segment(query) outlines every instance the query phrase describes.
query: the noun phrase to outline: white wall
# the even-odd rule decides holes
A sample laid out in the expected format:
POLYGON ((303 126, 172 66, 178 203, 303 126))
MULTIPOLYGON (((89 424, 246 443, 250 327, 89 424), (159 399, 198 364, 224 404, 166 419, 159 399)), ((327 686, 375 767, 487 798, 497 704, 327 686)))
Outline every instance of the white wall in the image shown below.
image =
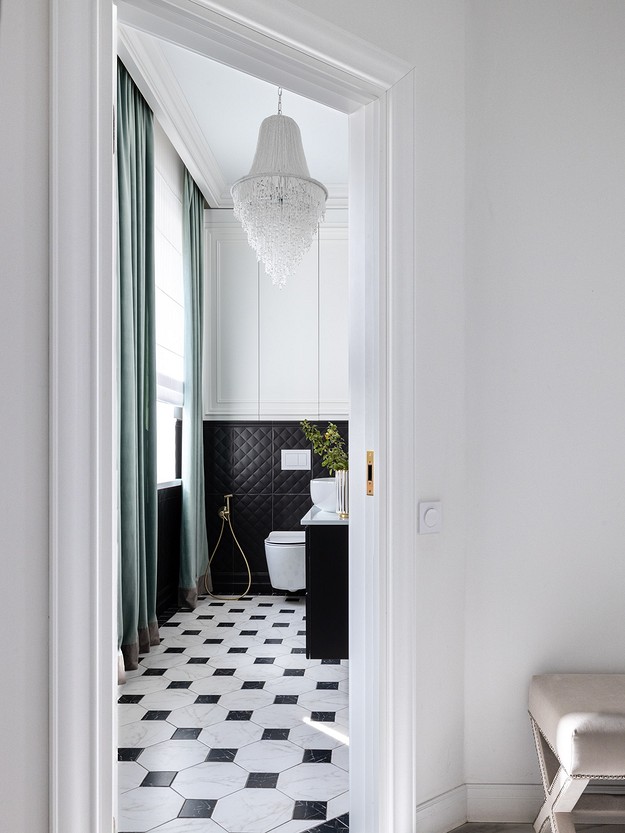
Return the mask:
POLYGON ((38 0, 25 4, 18 0, 3 0, 0 24, 0 207, 0 357, 2 392, 0 399, 1 458, 0 589, 3 624, 0 635, 0 653, 4 667, 0 698, 2 721, 2 742, 0 746, 0 778, 3 784, 0 806, 0 830, 48 831, 47 796, 48 762, 47 680, 48 676, 48 424, 48 144, 48 2, 38 0))
MULTIPOLYGON (((442 535, 417 536, 414 516, 411 539, 400 555, 402 564, 413 565, 415 614, 412 629, 400 635, 406 651, 414 652, 415 674, 411 703, 415 729, 414 793, 417 823, 422 830, 440 830, 446 819, 450 827, 465 820, 453 814, 464 812, 464 792, 449 793, 464 783, 463 760, 464 698, 465 400, 464 355, 464 3, 404 0, 390 4, 352 0, 338 4, 327 0, 294 0, 297 5, 326 18, 414 64, 413 82, 416 107, 414 158, 415 242, 414 307, 403 312, 413 320, 416 400, 405 399, 407 423, 414 426, 414 477, 419 500, 442 499, 445 526, 442 535), (436 810, 427 805, 434 798, 436 810)), ((403 229, 400 236, 406 239, 411 230, 403 229)), ((413 440, 406 438, 406 453, 413 440)))
MULTIPOLYGON (((617 0, 594 2, 477 2, 468 4, 467 57, 467 350, 469 511, 467 585, 466 714, 466 779, 469 784, 523 785, 540 781, 526 713, 527 687, 531 674, 549 671, 622 671, 625 618, 623 614, 625 506, 625 316, 625 5, 617 0)), ((501 820, 511 813, 528 818, 536 803, 536 792, 508 788, 509 801, 496 811, 501 820)), ((483 820, 495 808, 496 789, 470 790, 470 815, 483 820)))

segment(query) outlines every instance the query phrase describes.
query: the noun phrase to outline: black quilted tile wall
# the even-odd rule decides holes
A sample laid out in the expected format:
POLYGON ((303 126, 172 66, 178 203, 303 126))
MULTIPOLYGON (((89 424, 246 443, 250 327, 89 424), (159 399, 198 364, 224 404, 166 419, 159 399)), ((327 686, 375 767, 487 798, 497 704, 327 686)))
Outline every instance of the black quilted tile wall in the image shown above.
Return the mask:
MULTIPOLYGON (((204 458, 206 509, 209 552, 213 552, 218 540, 221 524, 219 509, 225 504, 224 495, 231 494, 231 519, 235 534, 250 564, 252 575, 252 594, 273 593, 268 576, 263 542, 271 530, 301 530, 300 519, 311 506, 309 484, 311 477, 328 476, 313 453, 313 471, 281 471, 281 449, 310 447, 303 434, 298 421, 252 422, 208 422, 204 424, 204 458)), ((247 585, 247 569, 227 526, 211 566, 215 592, 231 595, 244 591, 247 585)), ((341 434, 347 440, 348 422, 336 422, 341 434)), ((325 428, 326 422, 319 422, 325 428)))

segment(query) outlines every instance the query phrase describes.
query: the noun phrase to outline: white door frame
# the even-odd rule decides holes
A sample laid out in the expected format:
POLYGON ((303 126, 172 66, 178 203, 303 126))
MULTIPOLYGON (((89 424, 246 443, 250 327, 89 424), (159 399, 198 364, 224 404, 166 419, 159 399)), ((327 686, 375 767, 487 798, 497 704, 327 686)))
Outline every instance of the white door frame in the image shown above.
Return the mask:
MULTIPOLYGON (((412 155, 414 92, 406 66, 278 0, 124 0, 123 12, 141 26, 149 18, 179 43, 193 37, 194 47, 226 62, 277 83, 288 72, 292 89, 350 113, 350 436, 351 469, 350 592, 351 717, 350 820, 353 833, 411 833, 414 824, 413 739, 414 667, 394 636, 397 622, 405 626, 414 620, 410 591, 412 554, 413 458, 409 408, 414 396, 413 304, 414 246, 412 155), (376 494, 365 497, 365 450, 376 452, 376 494)), ((51 743, 50 830, 54 833, 110 833, 116 798, 115 758, 117 509, 116 504, 115 305, 113 197, 114 11, 111 0, 51 0, 50 229, 51 384, 50 389, 51 500, 50 507, 51 590, 50 703, 51 743)))

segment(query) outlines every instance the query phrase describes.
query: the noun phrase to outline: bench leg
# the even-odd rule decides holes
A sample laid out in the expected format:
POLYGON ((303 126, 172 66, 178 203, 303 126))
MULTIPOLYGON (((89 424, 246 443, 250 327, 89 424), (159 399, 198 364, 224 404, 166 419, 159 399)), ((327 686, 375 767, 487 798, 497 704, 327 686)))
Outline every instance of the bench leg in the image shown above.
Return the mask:
POLYGON ((531 719, 532 726, 545 794, 545 801, 534 823, 535 833, 541 833, 547 822, 551 822, 552 833, 575 833, 575 827, 573 822, 572 811, 588 784, 590 779, 584 778, 573 778, 560 766, 554 754, 545 741, 535 721, 531 719))

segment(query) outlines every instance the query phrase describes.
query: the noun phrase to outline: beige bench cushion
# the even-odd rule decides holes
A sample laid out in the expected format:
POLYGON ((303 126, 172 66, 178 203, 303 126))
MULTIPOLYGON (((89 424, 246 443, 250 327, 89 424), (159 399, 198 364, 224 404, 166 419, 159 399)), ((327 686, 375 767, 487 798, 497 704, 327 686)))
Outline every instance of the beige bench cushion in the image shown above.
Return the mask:
POLYGON ((529 695, 529 711, 564 768, 570 775, 594 777, 625 777, 625 674, 549 674, 532 677, 529 695))

